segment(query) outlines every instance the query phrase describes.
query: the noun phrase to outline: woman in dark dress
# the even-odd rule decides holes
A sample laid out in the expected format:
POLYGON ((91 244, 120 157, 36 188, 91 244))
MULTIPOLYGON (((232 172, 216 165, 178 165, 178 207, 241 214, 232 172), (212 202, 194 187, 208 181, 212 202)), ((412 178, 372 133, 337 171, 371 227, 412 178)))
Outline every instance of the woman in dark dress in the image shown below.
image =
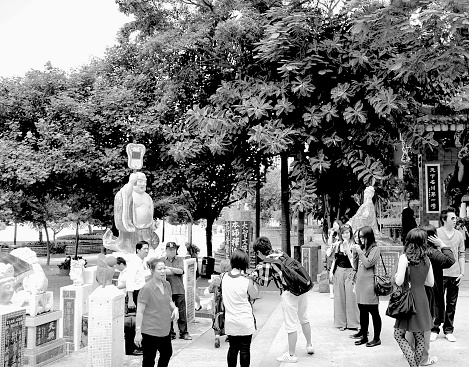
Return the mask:
POLYGON ((410 282, 411 286, 410 290, 414 297, 417 313, 409 318, 401 320, 397 319, 394 328, 394 336, 411 367, 418 367, 422 358, 425 344, 424 333, 431 329, 432 323, 429 304, 424 286, 425 285, 432 287, 434 283, 433 270, 429 259, 426 253, 427 233, 420 229, 416 228, 409 231, 406 238, 404 246, 404 253, 400 256, 395 277, 396 284, 400 286, 405 282, 410 282), (415 352, 405 337, 406 331, 412 332, 415 340, 415 352))

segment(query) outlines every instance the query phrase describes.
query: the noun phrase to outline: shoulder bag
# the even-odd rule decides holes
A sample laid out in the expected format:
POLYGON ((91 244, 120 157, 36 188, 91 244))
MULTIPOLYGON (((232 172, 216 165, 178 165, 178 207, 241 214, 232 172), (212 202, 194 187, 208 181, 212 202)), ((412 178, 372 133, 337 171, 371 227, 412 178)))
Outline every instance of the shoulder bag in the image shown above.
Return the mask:
POLYGON ((386 267, 382 258, 381 253, 380 256, 381 260, 385 273, 384 275, 380 275, 376 274, 376 265, 375 268, 374 283, 375 283, 374 287, 376 295, 381 296, 386 296, 392 293, 393 287, 390 276, 388 274, 386 267))
POLYGON ((406 270, 406 274, 407 282, 405 278, 403 285, 397 287, 395 291, 391 295, 388 306, 386 311, 386 315, 400 320, 404 320, 409 318, 413 315, 417 313, 416 310, 414 298, 412 293, 410 289, 411 288, 410 277, 410 271, 408 266, 406 270))
POLYGON ((223 302, 222 287, 222 283, 223 277, 225 273, 220 276, 221 278, 219 286, 215 288, 214 293, 214 313, 212 327, 215 331, 220 332, 224 332, 225 322, 225 307, 223 302))

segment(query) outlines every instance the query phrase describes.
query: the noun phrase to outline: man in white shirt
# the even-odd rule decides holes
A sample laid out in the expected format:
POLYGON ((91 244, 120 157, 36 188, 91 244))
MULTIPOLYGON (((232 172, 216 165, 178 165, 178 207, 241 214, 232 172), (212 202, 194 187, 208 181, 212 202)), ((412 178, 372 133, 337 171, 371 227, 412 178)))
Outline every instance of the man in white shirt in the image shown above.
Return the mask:
POLYGON ((456 261, 449 269, 443 269, 443 291, 441 296, 446 298, 444 314, 444 320, 437 317, 434 320, 430 338, 431 341, 435 341, 440 331, 440 326, 443 322, 443 331, 447 340, 454 343, 457 340, 453 334, 454 328, 454 320, 460 284, 464 276, 465 266, 465 249, 464 236, 459 230, 455 229, 457 218, 455 209, 448 208, 441 211, 440 218, 442 226, 437 229, 437 235, 452 251, 456 261))
POLYGON ((149 243, 145 241, 141 241, 136 244, 136 254, 132 254, 129 258, 127 269, 126 284, 127 291, 128 297, 128 309, 134 309, 136 308, 138 293, 143 286, 146 282, 146 278, 150 278, 151 274, 145 265, 143 259, 148 255, 149 247, 149 243))

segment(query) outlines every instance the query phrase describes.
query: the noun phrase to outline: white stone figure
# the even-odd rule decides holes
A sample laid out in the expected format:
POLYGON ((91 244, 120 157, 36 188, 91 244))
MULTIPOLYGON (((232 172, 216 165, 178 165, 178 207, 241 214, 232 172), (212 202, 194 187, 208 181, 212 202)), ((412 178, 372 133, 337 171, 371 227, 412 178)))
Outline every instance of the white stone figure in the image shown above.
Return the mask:
POLYGON ((368 226, 372 228, 376 237, 380 237, 381 234, 378 228, 375 209, 372 199, 374 195, 375 191, 372 186, 368 186, 364 192, 364 202, 359 208, 356 213, 348 222, 352 228, 354 233, 359 229, 365 226, 368 226))
POLYGON ((12 299, 14 292, 14 269, 12 265, 8 264, 0 263, 0 307, 4 306, 8 306, 12 304, 12 299))
POLYGON ((144 173, 140 172, 130 174, 129 182, 120 189, 115 196, 114 207, 114 219, 116 227, 119 231, 119 237, 113 236, 112 232, 108 229, 103 236, 103 245, 108 249, 126 254, 135 253, 135 244, 140 241, 144 240, 150 243, 153 231, 156 229, 153 219, 154 208, 152 198, 146 192, 146 177, 144 173))
POLYGON ((26 308, 26 313, 32 315, 48 311, 52 308, 49 299, 51 297, 46 295, 48 284, 48 280, 39 262, 35 252, 29 248, 23 247, 11 251, 11 254, 31 264, 34 273, 27 276, 22 280, 22 287, 13 295, 13 302, 16 306, 26 308))
POLYGON ((74 287, 75 286, 80 286, 84 284, 83 273, 85 264, 85 260, 83 259, 74 260, 72 259, 71 261, 70 278, 73 282, 74 287))

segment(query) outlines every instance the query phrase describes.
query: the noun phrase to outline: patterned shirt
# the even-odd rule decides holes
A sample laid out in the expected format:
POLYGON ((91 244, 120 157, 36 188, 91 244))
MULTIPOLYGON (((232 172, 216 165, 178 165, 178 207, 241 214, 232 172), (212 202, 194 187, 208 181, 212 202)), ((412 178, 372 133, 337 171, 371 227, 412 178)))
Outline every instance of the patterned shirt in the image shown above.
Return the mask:
MULTIPOLYGON (((255 269, 251 272, 250 277, 254 282, 261 286, 268 286, 272 280, 279 289, 281 294, 286 288, 286 285, 283 279, 282 271, 280 265, 276 263, 265 261, 257 265, 255 269)), ((267 257, 269 258, 278 259, 281 255, 285 255, 281 252, 276 253, 267 257)))

